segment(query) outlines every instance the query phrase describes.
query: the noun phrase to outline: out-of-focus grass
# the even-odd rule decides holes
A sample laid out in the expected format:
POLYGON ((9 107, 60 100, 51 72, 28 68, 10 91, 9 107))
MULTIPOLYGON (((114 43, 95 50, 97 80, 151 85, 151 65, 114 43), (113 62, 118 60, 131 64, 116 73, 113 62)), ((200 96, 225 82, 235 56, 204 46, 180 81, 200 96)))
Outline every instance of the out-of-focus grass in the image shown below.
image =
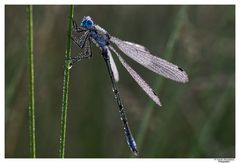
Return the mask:
MULTIPOLYGON (((175 24, 173 25, 173 29, 166 46, 166 48, 163 54, 163 57, 170 62, 173 56, 173 52, 174 46, 179 35, 180 30, 183 25, 185 20, 186 20, 187 14, 187 6, 182 6, 179 10, 176 17, 175 24)), ((144 140, 144 138, 146 134, 146 129, 149 125, 149 121, 150 121, 153 110, 154 109, 158 109, 153 101, 149 101, 149 103, 147 104, 143 119, 142 123, 139 130, 137 137, 138 150, 141 151, 142 144, 144 140)), ((154 84, 154 88, 155 92, 159 92, 161 88, 163 83, 162 83, 163 81, 161 77, 159 77, 155 79, 154 84)))
POLYGON ((13 69, 10 82, 6 85, 5 99, 6 113, 6 118, 9 117, 8 115, 11 110, 8 109, 12 108, 13 101, 15 101, 15 99, 17 88, 20 82, 21 78, 22 77, 25 66, 27 60, 25 58, 21 58, 21 60, 17 60, 17 63, 19 64, 12 64, 15 65, 13 69))

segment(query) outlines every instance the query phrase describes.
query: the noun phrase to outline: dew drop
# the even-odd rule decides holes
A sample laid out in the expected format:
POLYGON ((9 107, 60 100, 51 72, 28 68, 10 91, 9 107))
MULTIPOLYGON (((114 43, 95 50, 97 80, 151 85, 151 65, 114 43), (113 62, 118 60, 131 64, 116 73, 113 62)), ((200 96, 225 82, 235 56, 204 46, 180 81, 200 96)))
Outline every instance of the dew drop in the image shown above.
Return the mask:
POLYGON ((68 69, 70 70, 72 68, 73 64, 71 60, 69 60, 69 62, 68 60, 66 64, 68 69))

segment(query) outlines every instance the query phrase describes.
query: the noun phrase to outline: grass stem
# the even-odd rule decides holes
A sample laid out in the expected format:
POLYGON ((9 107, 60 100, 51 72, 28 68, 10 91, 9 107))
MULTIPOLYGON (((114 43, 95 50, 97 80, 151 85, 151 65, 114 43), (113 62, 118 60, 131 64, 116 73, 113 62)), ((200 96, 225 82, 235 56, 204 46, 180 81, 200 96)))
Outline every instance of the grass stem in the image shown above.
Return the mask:
MULTIPOLYGON (((64 73, 63 86, 63 92, 62 105, 61 118, 60 141, 59 156, 60 158, 64 158, 65 151, 66 133, 67 119, 68 101, 68 96, 69 82, 69 78, 70 72, 69 65, 65 65, 64 73)), ((68 35, 66 36, 70 36, 72 32, 72 20, 74 11, 74 7, 72 4, 70 7, 70 13, 68 21, 68 35)), ((70 58, 71 54, 71 41, 70 37, 67 37, 67 45, 66 49, 65 58, 70 58)), ((66 62, 66 64, 70 64, 68 63, 66 62)))
POLYGON ((28 108, 29 114, 29 129, 30 147, 30 157, 35 158, 36 156, 36 151, 35 132, 35 109, 34 90, 34 71, 33 52, 33 20, 32 7, 30 4, 26 9, 27 13, 28 27, 28 38, 27 42, 28 48, 28 56, 29 80, 29 89, 28 93, 29 97, 29 104, 28 108))

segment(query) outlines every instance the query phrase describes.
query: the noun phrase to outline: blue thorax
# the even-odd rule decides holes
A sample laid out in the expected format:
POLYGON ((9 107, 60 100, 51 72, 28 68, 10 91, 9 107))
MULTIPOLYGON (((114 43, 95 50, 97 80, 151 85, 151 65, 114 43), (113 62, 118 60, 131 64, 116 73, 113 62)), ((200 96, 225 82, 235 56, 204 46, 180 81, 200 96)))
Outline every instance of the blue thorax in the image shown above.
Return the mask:
POLYGON ((90 37, 95 40, 95 42, 101 49, 105 49, 106 46, 109 45, 109 38, 106 34, 102 35, 104 34, 99 34, 97 30, 91 30, 89 34, 90 37))
POLYGON ((97 25, 96 26, 90 16, 87 16, 83 18, 81 22, 80 26, 89 30, 89 35, 102 50, 106 48, 107 45, 109 45, 109 36, 103 32, 102 31, 103 29, 97 25))

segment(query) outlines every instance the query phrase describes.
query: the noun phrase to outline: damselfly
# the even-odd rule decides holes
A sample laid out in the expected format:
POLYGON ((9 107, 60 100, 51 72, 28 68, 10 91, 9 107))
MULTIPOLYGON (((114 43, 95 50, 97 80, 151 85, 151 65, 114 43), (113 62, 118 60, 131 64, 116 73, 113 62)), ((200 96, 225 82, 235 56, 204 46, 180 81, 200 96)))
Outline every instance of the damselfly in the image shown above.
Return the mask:
POLYGON ((109 33, 98 25, 95 24, 91 18, 90 16, 84 17, 79 26, 73 19, 73 31, 79 33, 83 33, 80 37, 70 36, 72 40, 76 45, 82 49, 81 53, 77 56, 70 59, 70 64, 69 68, 71 68, 73 64, 83 59, 92 57, 91 46, 92 41, 96 46, 100 48, 103 58, 106 63, 116 101, 119 109, 121 121, 122 121, 125 135, 128 145, 135 155, 137 155, 137 146, 130 129, 124 109, 125 109, 122 102, 118 89, 116 82, 118 82, 119 78, 119 74, 111 53, 112 52, 116 55, 121 63, 133 78, 138 84, 145 92, 157 105, 161 106, 160 101, 156 94, 148 84, 139 76, 137 72, 130 67, 121 56, 114 48, 113 45, 117 46, 121 51, 129 57, 150 70, 167 78, 175 81, 184 83, 188 81, 188 77, 185 71, 181 68, 163 59, 157 57, 151 54, 144 46, 126 41, 123 41, 113 36, 109 35, 109 33))

